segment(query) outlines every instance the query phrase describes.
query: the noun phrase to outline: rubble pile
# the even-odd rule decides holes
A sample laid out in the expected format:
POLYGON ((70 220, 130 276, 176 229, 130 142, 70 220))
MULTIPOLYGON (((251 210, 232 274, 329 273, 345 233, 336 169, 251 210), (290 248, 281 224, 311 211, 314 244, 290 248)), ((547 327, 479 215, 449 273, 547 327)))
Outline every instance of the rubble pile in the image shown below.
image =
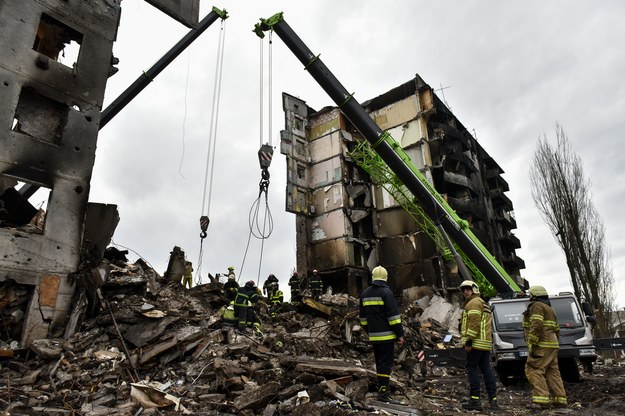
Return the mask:
MULTIPOLYGON (((107 275, 104 283, 90 301, 76 303, 84 318, 74 334, 66 338, 37 340, 28 348, 18 348, 15 341, 1 345, 0 400, 8 414, 46 414, 133 415, 146 412, 221 415, 263 415, 366 414, 375 410, 367 404, 367 396, 376 382, 372 352, 358 321, 358 300, 343 294, 324 294, 318 303, 306 296, 301 304, 284 304, 276 318, 270 320, 267 305, 260 304, 259 311, 263 334, 241 333, 225 323, 221 315, 226 305, 221 282, 215 281, 186 290, 177 282, 167 281, 142 261, 133 264, 103 260, 96 274, 107 275)), ((408 342, 397 353, 397 366, 392 379, 392 388, 403 395, 424 372, 425 366, 418 363, 417 352, 440 341, 446 330, 434 320, 421 325, 418 319, 421 312, 418 306, 406 311, 405 326, 408 342)), ((23 302, 24 296, 13 296, 14 302, 23 302)), ((93 270, 79 278, 92 279, 93 270)))
MULTIPOLYGON (((118 259, 87 268, 77 277, 80 288, 72 315, 76 329, 62 337, 38 340, 27 348, 19 345, 17 334, 29 296, 27 288, 7 281, 0 286, 0 332, 0 407, 5 415, 165 415, 170 414, 267 416, 290 415, 453 415, 462 412, 461 401, 466 398, 467 386, 464 370, 451 367, 429 367, 420 354, 425 348, 440 348, 457 343, 455 329, 459 311, 427 288, 414 288, 405 292, 401 303, 406 342, 397 352, 391 383, 393 395, 411 406, 400 406, 375 402, 375 368, 372 351, 358 320, 358 300, 344 294, 323 294, 318 303, 305 295, 300 304, 285 303, 274 321, 269 317, 267 305, 261 303, 258 310, 262 325, 262 336, 252 331, 240 333, 221 318, 226 303, 219 280, 189 289, 162 277, 141 260, 133 264, 118 259), (91 284, 103 276, 101 284, 91 284)), ((625 367, 617 360, 607 360, 596 366, 594 375, 586 374, 582 382, 566 384, 570 406, 579 415, 594 414, 621 415, 625 367)), ((527 383, 499 388, 498 400, 503 408, 498 414, 516 415, 527 414, 530 394, 527 383)))

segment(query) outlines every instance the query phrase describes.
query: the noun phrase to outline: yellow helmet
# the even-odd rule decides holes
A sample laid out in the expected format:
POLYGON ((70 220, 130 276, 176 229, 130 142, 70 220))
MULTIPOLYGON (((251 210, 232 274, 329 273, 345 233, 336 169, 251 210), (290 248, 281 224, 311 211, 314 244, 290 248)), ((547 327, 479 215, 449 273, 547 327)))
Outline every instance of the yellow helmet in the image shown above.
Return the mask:
POLYGON ((384 267, 380 266, 378 266, 373 269, 372 274, 372 280, 381 280, 386 281, 388 277, 388 275, 387 271, 384 267))
POLYGON ((469 280, 465 280, 460 284, 459 288, 462 290, 466 287, 471 289, 475 294, 480 294, 479 288, 477 284, 473 281, 469 280))
POLYGON ((543 286, 533 286, 529 288, 528 292, 530 296, 531 297, 548 296, 548 292, 546 290, 543 286))

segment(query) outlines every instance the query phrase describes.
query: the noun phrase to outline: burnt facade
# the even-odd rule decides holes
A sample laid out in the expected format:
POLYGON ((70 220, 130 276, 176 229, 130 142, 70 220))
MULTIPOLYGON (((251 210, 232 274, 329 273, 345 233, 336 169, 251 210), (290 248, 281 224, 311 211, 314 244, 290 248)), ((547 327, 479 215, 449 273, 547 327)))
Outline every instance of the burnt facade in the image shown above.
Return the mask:
MULTIPOLYGON (((303 100, 283 93, 286 129, 282 133, 281 152, 287 156, 287 211, 296 214, 297 267, 303 274, 317 268, 327 284, 338 290, 356 294, 367 284, 369 270, 381 263, 389 270, 398 288, 425 285, 445 287, 458 284, 461 280, 454 262, 447 261, 428 233, 381 187, 373 184, 368 174, 359 167, 350 156, 350 151, 363 139, 337 107, 327 107, 319 111, 309 108, 303 100)), ((414 79, 362 104, 378 125, 392 135, 410 157, 412 162, 445 199, 520 286, 526 286, 519 274, 525 263, 514 252, 521 244, 511 231, 516 228, 512 203, 504 193, 510 189, 501 174, 505 173, 417 74, 414 79)))
MULTIPOLYGON (((21 342, 25 345, 36 339, 68 335, 71 310, 78 284, 76 275, 84 248, 104 251, 119 220, 115 205, 88 203, 90 183, 106 83, 109 76, 117 71, 112 52, 121 13, 121 0, 84 0, 78 1, 40 0, 0 1, 0 254, 0 301, 4 328, 1 337, 17 327, 21 328, 21 342), (45 211, 32 206, 28 199, 36 192, 47 194, 45 211), (16 293, 20 293, 19 299, 28 299, 27 306, 15 305, 16 293)), ((199 0, 186 1, 184 8, 175 0, 151 0, 169 14, 184 13, 180 20, 188 24, 197 22, 199 0)))

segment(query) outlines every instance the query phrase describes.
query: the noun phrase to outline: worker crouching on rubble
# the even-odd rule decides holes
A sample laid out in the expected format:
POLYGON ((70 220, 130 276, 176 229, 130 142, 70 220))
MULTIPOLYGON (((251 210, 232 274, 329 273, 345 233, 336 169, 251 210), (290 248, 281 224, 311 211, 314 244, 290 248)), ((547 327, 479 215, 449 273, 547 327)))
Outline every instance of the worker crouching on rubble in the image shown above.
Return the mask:
POLYGON ((387 282, 388 274, 386 268, 377 265, 372 272, 372 284, 362 292, 360 299, 359 319, 362 327, 367 334, 373 348, 376 365, 378 396, 378 400, 389 403, 400 404, 402 403, 390 397, 390 379, 394 358, 394 343, 398 342, 400 346, 404 344, 404 332, 396 300, 387 282))
POLYGON ((467 410, 482 410, 480 395, 480 371, 483 376, 491 409, 499 409, 496 396, 496 379, 491 364, 492 336, 492 314, 489 306, 480 296, 479 288, 476 283, 470 280, 466 280, 461 283, 460 288, 465 299, 465 305, 461 320, 461 341, 466 352, 466 366, 469 384, 469 401, 463 404, 463 408, 467 410))
POLYGON ((262 335, 260 328, 261 325, 255 310, 255 305, 259 300, 260 297, 255 282, 252 280, 247 282, 244 286, 238 289, 234 302, 235 315, 238 320, 238 328, 240 331, 244 331, 246 327, 254 327, 257 334, 262 335))
POLYGON ((524 331, 524 338, 528 347, 528 356, 525 368, 525 374, 531 386, 532 392, 532 403, 531 407, 536 409, 547 408, 552 404, 556 407, 567 407, 567 399, 558 364, 559 338, 560 329, 556 314, 551 306, 546 289, 541 286, 534 286, 529 289, 530 301, 524 315, 523 325, 524 331))

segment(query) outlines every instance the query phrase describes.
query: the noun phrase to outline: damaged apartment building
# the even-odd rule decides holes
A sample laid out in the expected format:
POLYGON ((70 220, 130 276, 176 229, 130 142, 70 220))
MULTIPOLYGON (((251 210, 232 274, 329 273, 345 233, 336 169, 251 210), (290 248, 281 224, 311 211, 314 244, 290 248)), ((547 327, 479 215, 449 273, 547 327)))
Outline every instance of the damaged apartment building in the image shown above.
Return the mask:
MULTIPOLYGON (((430 236, 427 223, 408 213, 386 189, 374 183, 369 174, 359 166, 352 152, 365 140, 337 107, 326 107, 317 112, 307 106, 305 101, 285 93, 283 99, 286 129, 281 133, 281 152, 287 156, 287 176, 286 209, 296 215, 297 269, 308 273, 317 268, 325 287, 332 286, 335 291, 345 291, 353 295, 359 293, 367 285, 369 271, 379 263, 387 267, 397 289, 425 285, 441 288, 457 286, 461 279, 457 266, 445 253, 445 249, 430 236)), ((521 287, 528 286, 520 274, 525 262, 514 253, 521 243, 512 231, 516 226, 512 202, 504 193, 510 189, 501 175, 505 172, 442 102, 418 74, 414 79, 362 104, 374 121, 400 144, 413 163, 462 219, 466 220, 473 233, 521 287)))
MULTIPOLYGON (((84 0, 78 1, 38 0, 0 1, 0 179, 0 309, 2 313, 2 334, 28 345, 32 340, 67 335, 80 317, 73 314, 73 305, 85 302, 84 291, 76 291, 77 286, 86 284, 77 276, 82 253, 87 251, 99 258, 111 239, 119 218, 116 205, 89 202, 89 191, 106 83, 109 76, 117 71, 112 53, 121 14, 121 0, 84 0), (45 212, 29 202, 35 194, 37 201, 45 199, 45 212)), ((150 0, 154 5, 172 16, 184 11, 184 23, 198 20, 199 0, 188 1, 182 7, 177 0, 150 0)), ((96 281, 104 276, 93 276, 96 281)))

